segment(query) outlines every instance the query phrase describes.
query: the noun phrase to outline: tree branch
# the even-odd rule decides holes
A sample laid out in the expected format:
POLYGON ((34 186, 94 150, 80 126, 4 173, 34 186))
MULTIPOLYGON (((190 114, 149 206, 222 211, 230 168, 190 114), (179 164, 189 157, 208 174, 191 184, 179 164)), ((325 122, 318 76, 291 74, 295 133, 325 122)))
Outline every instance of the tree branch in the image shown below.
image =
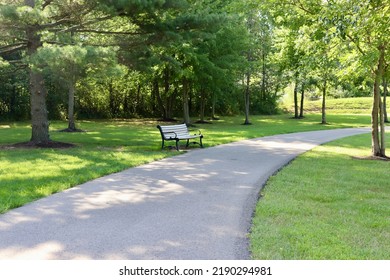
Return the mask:
POLYGON ((347 34, 346 33, 347 38, 349 38, 356 46, 358 50, 362 55, 366 55, 366 52, 361 48, 359 44, 351 35, 347 34))
POLYGON ((316 13, 312 11, 304 6, 304 4, 302 4, 300 0, 289 0, 291 1, 286 1, 286 4, 297 7, 297 8, 302 10, 303 11, 308 14, 313 15, 316 13))
POLYGON ((18 51, 26 48, 27 46, 27 44, 21 43, 16 43, 18 44, 9 45, 1 47, 0 48, 0 54, 6 54, 18 51))
POLYGON ((52 0, 48 0, 44 1, 44 3, 42 5, 42 10, 43 10, 54 1, 52 0))
MULTIPOLYGON (((65 33, 73 31, 76 32, 78 28, 82 28, 85 26, 91 25, 99 22, 107 20, 113 18, 113 16, 109 15, 111 16, 107 16, 91 20, 87 21, 83 23, 80 23, 66 29, 53 29, 50 27, 56 27, 61 24, 56 24, 54 23, 50 25, 47 25, 48 29, 48 31, 65 33)), ((71 23, 70 19, 67 19, 70 21, 67 23, 71 23)))
POLYGON ((72 22, 70 18, 65 18, 61 19, 55 22, 41 25, 38 27, 42 30, 47 29, 53 28, 51 27, 56 27, 62 24, 70 23, 72 22))
POLYGON ((99 34, 116 35, 141 35, 148 34, 145 32, 129 32, 111 31, 106 31, 90 29, 75 29, 77 30, 72 30, 72 31, 80 33, 95 33, 99 34))

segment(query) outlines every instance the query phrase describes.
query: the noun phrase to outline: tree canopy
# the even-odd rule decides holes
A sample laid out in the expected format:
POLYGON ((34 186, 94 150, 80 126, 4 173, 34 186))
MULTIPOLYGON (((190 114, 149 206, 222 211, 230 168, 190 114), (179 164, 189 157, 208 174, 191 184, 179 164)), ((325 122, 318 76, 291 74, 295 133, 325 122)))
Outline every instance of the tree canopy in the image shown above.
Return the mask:
POLYGON ((275 114, 278 110, 278 100, 289 87, 294 89, 295 117, 303 117, 304 98, 321 98, 323 102, 322 122, 326 123, 326 96, 373 96, 372 125, 372 152, 374 156, 385 156, 384 133, 385 107, 381 98, 382 91, 387 93, 389 24, 389 1, 328 0, 252 0, 244 1, 216 0, 123 0, 119 1, 105 0, 3 0, 0 6, 0 119, 31 119, 32 128, 31 143, 42 145, 50 142, 49 119, 67 118, 70 130, 76 129, 75 116, 99 118, 157 117, 166 120, 181 119, 189 125, 197 118, 201 123, 217 115, 245 113, 245 123, 250 124, 249 114, 275 114), (298 93, 302 94, 298 105, 298 93))

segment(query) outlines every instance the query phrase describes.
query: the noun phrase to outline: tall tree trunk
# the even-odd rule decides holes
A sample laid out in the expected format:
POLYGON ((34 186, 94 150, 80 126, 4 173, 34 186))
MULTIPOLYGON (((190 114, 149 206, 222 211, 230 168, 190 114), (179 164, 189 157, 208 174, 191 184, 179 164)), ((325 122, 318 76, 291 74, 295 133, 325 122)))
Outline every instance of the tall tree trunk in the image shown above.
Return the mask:
MULTIPOLYGON (((30 141, 34 144, 39 144, 44 145, 50 143, 49 129, 49 125, 47 107, 46 103, 47 91, 42 74, 33 71, 30 67, 29 72, 29 83, 30 95, 31 111, 32 133, 30 141)), ((37 27, 33 26, 26 29, 27 41, 27 54, 30 56, 34 55, 37 52, 38 48, 42 46, 41 38, 37 27)), ((34 7, 35 5, 34 1, 26 1, 24 2, 31 7, 34 7)))
POLYGON ((327 84, 327 80, 325 79, 323 86, 322 92, 323 90, 322 107, 322 120, 321 124, 327 124, 326 117, 326 98, 327 84))
POLYGON ((31 113, 32 129, 32 133, 30 141, 34 144, 38 144, 45 145, 50 142, 48 114, 46 106, 46 99, 47 93, 46 89, 44 85, 44 80, 41 74, 33 72, 34 71, 30 70, 30 93, 31 113))
POLYGON ((165 109, 164 118, 168 120, 169 118, 169 120, 173 118, 172 113, 173 101, 174 99, 173 94, 170 94, 170 90, 171 86, 170 81, 170 72, 168 68, 166 67, 164 70, 164 95, 163 95, 165 99, 165 109))
POLYGON ((303 84, 302 83, 301 92, 301 96, 300 111, 299 118, 303 118, 304 108, 304 97, 305 89, 303 84))
POLYGON ((215 115, 216 100, 217 98, 215 92, 213 92, 212 95, 212 104, 211 117, 213 120, 217 119, 215 115))
POLYGON ((188 105, 189 109, 188 111, 190 116, 192 111, 193 113, 193 87, 191 83, 189 81, 188 92, 188 97, 189 95, 188 101, 189 99, 188 105))
POLYGON ((261 100, 265 100, 266 92, 266 77, 267 79, 266 72, 266 61, 265 52, 265 48, 263 45, 262 56, 262 75, 261 92, 261 100))
POLYGON ((378 128, 379 122, 379 107, 380 102, 379 89, 379 85, 377 85, 377 78, 375 79, 374 88, 373 104, 371 117, 372 133, 371 131, 372 139, 372 155, 375 156, 380 156, 381 154, 380 144, 379 137, 379 126, 378 128))
POLYGON ((126 119, 127 118, 132 115, 133 115, 134 111, 135 111, 134 108, 136 106, 136 102, 135 100, 131 103, 133 103, 133 108, 130 108, 130 101, 132 93, 132 89, 128 89, 126 93, 124 95, 122 105, 123 103, 123 115, 126 119))
POLYGON ((295 82, 294 91, 293 95, 294 93, 294 118, 297 119, 299 118, 298 101, 298 79, 296 74, 295 82))
POLYGON ((203 87, 201 87, 200 92, 200 122, 204 122, 205 114, 206 100, 205 91, 203 87))
POLYGON ((251 124, 249 119, 250 109, 250 83, 251 75, 249 72, 246 76, 246 83, 244 95, 245 103, 245 120, 244 125, 248 125, 251 124))
POLYGON ((379 105, 380 117, 379 115, 380 123, 380 138, 381 152, 381 156, 385 156, 386 152, 385 153, 386 148, 385 135, 385 129, 384 112, 384 105, 380 97, 379 99, 380 103, 379 105))
POLYGON ((183 78, 183 101, 183 112, 184 122, 187 126, 190 125, 191 121, 190 120, 189 99, 189 83, 187 79, 185 78, 183 78))
POLYGON ((167 120, 167 113, 166 108, 164 105, 164 103, 160 93, 159 86, 158 78, 156 76, 153 80, 152 89, 152 91, 155 96, 157 100, 158 105, 161 115, 164 120, 167 120))
POLYGON ((141 83, 139 82, 137 86, 136 97, 136 99, 133 105, 133 108, 134 114, 139 115, 137 114, 142 114, 141 112, 144 106, 143 105, 141 91, 141 83))
POLYGON ((9 105, 9 111, 8 111, 10 119, 11 118, 15 118, 15 113, 17 97, 18 94, 17 89, 16 83, 13 83, 12 91, 12 95, 10 96, 9 105))
POLYGON ((119 109, 118 103, 116 99, 117 99, 114 88, 113 81, 111 78, 110 81, 108 85, 109 97, 109 102, 110 114, 112 118, 114 118, 118 117, 119 109))
POLYGON ((169 94, 167 99, 166 108, 166 114, 168 119, 174 119, 174 107, 176 96, 177 98, 178 94, 179 96, 177 87, 174 87, 172 94, 169 94))
POLYGON ((72 81, 69 85, 68 98, 68 130, 71 131, 76 131, 75 119, 74 115, 75 99, 75 85, 72 81))
POLYGON ((389 123, 387 111, 387 101, 388 89, 388 85, 387 78, 385 77, 383 77, 383 105, 384 121, 385 123, 389 123))
POLYGON ((381 46, 378 48, 380 52, 380 56, 378 60, 378 64, 377 68, 374 72, 374 93, 372 113, 372 122, 371 120, 372 126, 372 156, 385 157, 385 147, 382 147, 382 145, 385 141, 384 136, 385 138, 385 130, 384 123, 383 110, 380 109, 381 105, 380 87, 380 83, 383 76, 385 56, 385 50, 384 46, 381 46), (381 127, 381 131, 379 131, 379 127, 381 127))

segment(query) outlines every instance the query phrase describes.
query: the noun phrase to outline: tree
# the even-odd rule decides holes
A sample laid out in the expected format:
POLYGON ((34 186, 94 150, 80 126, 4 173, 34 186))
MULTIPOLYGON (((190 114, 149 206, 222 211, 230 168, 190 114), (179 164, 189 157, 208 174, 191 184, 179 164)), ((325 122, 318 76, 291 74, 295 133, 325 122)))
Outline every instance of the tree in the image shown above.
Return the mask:
POLYGON ((290 30, 284 28, 278 32, 279 37, 278 39, 280 43, 277 46, 280 52, 278 61, 284 71, 288 72, 289 79, 294 83, 293 98, 294 96, 294 118, 297 119, 299 118, 299 114, 298 95, 300 87, 303 91, 303 88, 307 63, 306 62, 307 57, 304 50, 298 46, 299 41, 299 35, 298 30, 290 30))
POLYGON ((390 2, 381 0, 371 1, 367 0, 361 1, 354 0, 348 1, 338 1, 327 2, 327 16, 338 31, 340 35, 345 41, 353 44, 359 54, 360 62, 371 71, 373 84, 373 103, 371 117, 372 137, 372 157, 386 157, 384 114, 383 103, 381 99, 380 90, 380 85, 385 73, 386 58, 389 47, 388 44, 390 37, 390 28, 389 24, 390 16, 388 12, 390 9, 390 2))
MULTIPOLYGON (((25 49, 27 58, 34 56, 47 40, 48 43, 52 39, 48 33, 66 27, 67 24, 79 22, 85 15, 89 13, 91 6, 86 4, 81 1, 57 1, 53 0, 39 1, 29 0, 17 1, 5 0, 0 7, 0 41, 2 44, 0 47, 0 54, 20 52, 25 49)), ((29 82, 31 113, 32 133, 30 142, 35 145, 46 145, 50 143, 48 114, 46 104, 47 91, 42 73, 35 71, 30 64, 29 71, 29 82)))
MULTIPOLYGON (((74 33, 82 34, 83 41, 81 43, 85 45, 101 45, 101 37, 110 37, 104 41, 103 45, 121 45, 125 39, 133 36, 138 40, 135 45, 149 45, 159 41, 171 39, 176 31, 177 25, 170 25, 177 14, 165 19, 163 11, 177 9, 184 1, 163 1, 159 0, 145 1, 117 1, 105 0, 95 1, 73 0, 5 0, 0 7, 0 55, 25 50, 27 61, 38 52, 38 50, 46 44, 57 44, 61 45, 72 44, 65 34, 74 33), (121 30, 117 23, 126 23, 121 30), (117 39, 122 37, 122 41, 117 39)), ((30 84, 32 135, 30 141, 33 145, 46 145, 50 143, 48 114, 46 106, 47 89, 42 73, 36 71, 29 65, 29 86, 30 84)), ((123 44, 128 48, 134 46, 134 40, 123 44)))
MULTIPOLYGON (((358 54, 358 58, 361 65, 370 70, 373 87, 373 103, 371 116, 372 130, 372 157, 386 157, 385 148, 385 134, 383 102, 381 101, 380 90, 380 85, 385 72, 385 67, 387 58, 390 29, 389 23, 390 19, 389 11, 390 9, 390 2, 383 0, 329 0, 325 1, 319 0, 286 1, 280 0, 269 1, 267 5, 276 11, 275 15, 281 22, 285 22, 291 18, 289 16, 284 19, 280 16, 284 14, 293 15, 298 11, 300 15, 309 18, 315 33, 320 34, 326 34, 325 30, 330 30, 333 35, 337 35, 345 44, 353 46, 358 54)), ((317 46, 321 50, 321 43, 317 46)), ((294 17, 299 21, 299 17, 294 17)), ((325 79, 323 87, 325 89, 325 79)))
POLYGON ((275 25, 275 39, 274 37, 275 53, 272 58, 277 62, 286 80, 294 84, 293 94, 294 100, 294 118, 298 119, 303 117, 303 109, 305 88, 310 84, 308 81, 314 68, 315 64, 310 53, 311 50, 308 44, 311 40, 310 35, 311 26, 313 23, 312 16, 312 12, 303 11, 290 2, 280 1, 260 1, 265 10, 266 8, 272 17, 275 25), (301 95, 301 101, 299 105, 299 92, 301 95))
MULTIPOLYGON (((200 101, 200 122, 204 122, 206 105, 208 103, 213 109, 215 105, 216 97, 219 94, 229 95, 227 88, 233 89, 237 87, 239 77, 243 71, 245 66, 245 58, 242 54, 242 49, 247 43, 246 31, 244 26, 237 21, 237 18, 227 17, 228 24, 223 25, 213 36, 197 44, 198 63, 194 65, 194 70, 197 87, 196 88, 200 101)), ((210 117, 214 117, 213 110, 210 117)))
POLYGON ((304 48, 307 55, 309 65, 311 69, 311 74, 317 81, 317 85, 322 93, 322 102, 321 111, 322 113, 321 124, 327 124, 326 113, 326 101, 329 84, 335 80, 335 74, 338 64, 337 57, 339 56, 338 49, 340 42, 335 34, 333 29, 324 29, 321 24, 321 20, 317 20, 310 26, 304 28, 306 35, 306 40, 300 44, 304 48))

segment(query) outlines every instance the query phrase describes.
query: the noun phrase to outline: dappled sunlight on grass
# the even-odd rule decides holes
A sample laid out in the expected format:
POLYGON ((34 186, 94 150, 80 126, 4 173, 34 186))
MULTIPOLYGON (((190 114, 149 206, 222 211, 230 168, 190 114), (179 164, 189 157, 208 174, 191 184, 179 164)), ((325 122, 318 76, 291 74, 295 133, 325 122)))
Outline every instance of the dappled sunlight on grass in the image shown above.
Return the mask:
POLYGON ((106 148, 102 146, 86 147, 82 146, 71 149, 63 150, 40 149, 20 150, 0 150, 0 212, 3 212, 9 208, 17 207, 30 201, 65 189, 70 187, 110 173, 117 172, 129 167, 135 166, 166 157, 166 153, 159 151, 139 151, 122 146, 107 146, 112 144, 105 139, 102 143, 107 144, 106 148))
POLYGON ((323 158, 331 156, 338 157, 345 157, 343 156, 352 157, 362 157, 367 156, 367 158, 370 154, 370 150, 366 145, 365 149, 356 148, 352 147, 342 147, 338 146, 334 147, 328 146, 320 146, 320 147, 316 149, 316 151, 307 156, 309 156, 317 158, 323 158))
MULTIPOLYGON (((327 114, 333 115, 338 114, 357 114, 355 115, 361 114, 368 115, 371 113, 372 105, 373 100, 372 97, 354 97, 352 98, 339 98, 337 99, 327 98, 326 103, 326 110, 327 114)), ((322 99, 314 100, 315 101, 306 100, 304 106, 305 112, 321 114, 322 104, 322 99)), ((290 112, 294 111, 293 103, 285 104, 290 112)))
MULTIPOLYGON (((58 150, 52 149, 4 149, 0 149, 0 212, 21 205, 39 197, 60 191, 98 177, 152 161, 179 154, 181 154, 167 149, 161 152, 161 138, 156 125, 161 122, 153 119, 135 119, 125 120, 118 120, 78 121, 76 126, 84 131, 79 133, 66 133, 58 131, 67 127, 67 123, 62 121, 54 121, 50 123, 51 140, 76 144, 75 148, 58 150)), ((275 116, 251 116, 252 125, 241 125, 244 121, 244 116, 223 117, 219 120, 211 121, 211 124, 196 124, 190 130, 196 133, 200 130, 204 136, 203 143, 207 147, 253 138, 284 133, 347 127, 354 127, 365 126, 369 124, 369 116, 328 116, 331 124, 327 126, 320 125, 320 115, 308 115, 303 119, 295 120, 289 115, 277 115, 275 116)), ((31 134, 31 124, 27 122, 8 123, 2 122, 0 126, 0 145, 29 141, 31 134)))

